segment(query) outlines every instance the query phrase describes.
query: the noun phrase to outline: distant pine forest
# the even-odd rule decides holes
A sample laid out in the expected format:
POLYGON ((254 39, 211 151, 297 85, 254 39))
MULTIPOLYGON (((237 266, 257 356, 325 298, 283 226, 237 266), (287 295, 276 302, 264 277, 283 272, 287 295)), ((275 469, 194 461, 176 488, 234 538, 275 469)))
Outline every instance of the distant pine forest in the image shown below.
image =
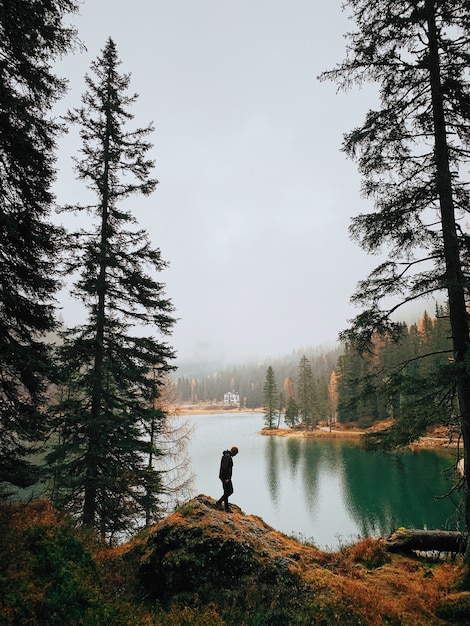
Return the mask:
POLYGON ((436 306, 435 315, 430 315, 426 310, 417 322, 409 325, 404 322, 398 325, 401 337, 376 337, 373 342, 374 348, 370 353, 359 355, 354 347, 346 343, 330 348, 312 348, 294 351, 286 356, 222 368, 192 376, 187 374, 174 377, 177 390, 178 403, 203 405, 221 405, 225 408, 235 408, 227 402, 226 394, 232 392, 238 397, 237 409, 254 409, 266 406, 265 384, 268 366, 273 369, 279 392, 279 413, 284 412, 293 399, 301 404, 300 394, 306 392, 302 387, 303 364, 307 358, 313 375, 309 391, 314 408, 314 423, 325 422, 355 423, 362 428, 371 427, 374 423, 396 417, 397 412, 407 403, 407 397, 417 399, 417 389, 423 390, 452 359, 450 329, 447 307, 436 306))

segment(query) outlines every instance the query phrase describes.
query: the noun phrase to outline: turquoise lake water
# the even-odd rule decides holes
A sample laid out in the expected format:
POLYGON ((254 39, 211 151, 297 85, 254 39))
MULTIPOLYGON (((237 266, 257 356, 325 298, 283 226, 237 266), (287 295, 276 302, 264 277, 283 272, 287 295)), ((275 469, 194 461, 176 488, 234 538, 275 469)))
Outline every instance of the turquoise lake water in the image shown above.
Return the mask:
POLYGON ((313 439, 265 436, 258 434, 263 427, 263 414, 251 413, 195 415, 188 418, 194 429, 189 451, 194 478, 193 495, 201 493, 217 498, 221 496, 221 485, 218 476, 220 458, 223 450, 237 444, 241 452, 234 458, 233 480, 235 492, 230 500, 246 513, 257 515, 276 529, 312 541, 321 548, 332 549, 366 535, 387 535, 396 527, 456 529, 459 525, 456 516, 457 501, 440 497, 448 492, 452 484, 453 474, 449 469, 453 461, 452 453, 424 449, 409 451, 398 456, 364 452, 358 448, 357 442, 337 439, 313 439))

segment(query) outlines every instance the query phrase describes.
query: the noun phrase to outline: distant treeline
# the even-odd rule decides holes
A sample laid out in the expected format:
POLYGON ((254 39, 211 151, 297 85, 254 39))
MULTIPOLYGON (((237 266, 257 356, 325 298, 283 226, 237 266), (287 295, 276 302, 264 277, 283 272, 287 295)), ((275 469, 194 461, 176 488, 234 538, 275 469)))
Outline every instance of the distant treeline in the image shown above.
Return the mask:
POLYGON ((331 389, 335 389, 337 417, 340 422, 357 422, 362 427, 367 427, 378 421, 391 418, 402 419, 406 410, 405 420, 411 421, 418 407, 429 423, 433 413, 439 421, 446 412, 444 406, 453 401, 448 395, 449 386, 446 382, 446 367, 453 361, 450 325, 447 307, 436 306, 435 316, 431 316, 426 311, 418 322, 410 325, 401 323, 401 335, 399 341, 387 336, 374 337, 373 352, 360 356, 350 345, 346 345, 335 367, 331 389))
POLYGON ((359 355, 353 346, 346 344, 326 350, 312 349, 294 352, 284 357, 215 370, 211 373, 192 377, 187 375, 176 378, 178 401, 186 403, 222 403, 226 392, 234 391, 240 395, 240 407, 250 409, 264 406, 265 399, 263 391, 268 366, 273 368, 281 398, 281 406, 285 407, 290 395, 298 393, 299 366, 302 358, 307 357, 312 368, 315 400, 319 418, 328 421, 332 419, 343 423, 354 422, 363 427, 367 427, 378 421, 396 417, 407 400, 407 394, 416 398, 416 385, 425 380, 427 376, 450 361, 451 353, 450 328, 446 307, 436 306, 435 316, 431 316, 425 311, 419 321, 410 325, 401 323, 401 338, 375 337, 373 353, 359 355))
POLYGON ((309 358, 320 395, 327 397, 329 380, 343 349, 338 346, 328 350, 316 348, 294 351, 287 356, 215 370, 210 374, 195 376, 182 376, 177 379, 177 386, 178 398, 180 402, 207 403, 223 403, 224 394, 231 391, 239 393, 241 406, 247 408, 255 408, 262 407, 264 403, 264 395, 263 388, 265 381, 267 368, 271 365, 275 373, 279 389, 282 392, 287 379, 296 380, 298 372, 299 362, 304 355, 309 358))

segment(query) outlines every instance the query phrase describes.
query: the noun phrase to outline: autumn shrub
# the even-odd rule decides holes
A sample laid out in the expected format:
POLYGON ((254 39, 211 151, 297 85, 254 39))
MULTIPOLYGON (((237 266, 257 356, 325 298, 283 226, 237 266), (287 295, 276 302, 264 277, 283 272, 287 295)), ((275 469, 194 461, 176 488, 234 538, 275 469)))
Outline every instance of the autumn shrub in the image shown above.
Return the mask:
POLYGON ((61 626, 81 624, 85 626, 108 626, 114 623, 139 624, 130 617, 136 611, 121 605, 112 597, 110 601, 101 594, 99 569, 94 553, 95 545, 83 532, 76 528, 74 521, 70 517, 60 515, 46 499, 28 504, 4 504, 0 506, 0 522, 2 529, 0 536, 0 561, 2 565, 0 576, 0 622, 2 626, 17 626, 37 624, 52 626, 61 626))
POLYGON ((78 623, 97 600, 94 584, 96 569, 94 561, 83 542, 76 534, 73 522, 67 518, 60 518, 46 502, 39 502, 32 505, 3 505, 1 515, 5 523, 0 541, 0 558, 3 574, 0 579, 0 594, 4 624, 38 623, 51 625, 69 623, 74 620, 78 623))
POLYGON ((154 626, 226 626, 226 622, 221 617, 217 606, 213 601, 206 606, 202 606, 196 602, 193 606, 177 603, 166 610, 159 607, 156 612, 154 626))
POLYGON ((391 560, 390 554, 386 550, 383 541, 367 537, 361 540, 349 547, 347 550, 348 557, 354 562, 363 564, 367 568, 371 569, 379 567, 383 565, 391 560))
POLYGON ((344 546, 337 552, 328 554, 269 529, 259 520, 238 514, 222 517, 210 503, 190 507, 158 526, 163 533, 148 532, 125 544, 112 547, 99 543, 76 527, 72 519, 60 515, 46 502, 0 507, 0 626, 160 626, 320 626, 336 625, 347 626, 438 626, 444 620, 457 626, 465 624, 470 610, 470 594, 455 592, 463 570, 456 564, 388 554, 380 541, 369 538, 344 546), (173 592, 159 599, 140 584, 138 574, 149 555, 149 539, 153 555, 163 547, 161 581, 173 592), (248 528, 257 537, 273 542, 275 549, 271 550, 268 545, 246 548, 248 528), (233 567, 230 577, 225 569, 233 567), (239 535, 233 529, 238 523, 239 535))
POLYGON ((468 625, 470 614, 470 591, 450 594, 439 604, 436 613, 440 618, 445 619, 456 625, 468 625))

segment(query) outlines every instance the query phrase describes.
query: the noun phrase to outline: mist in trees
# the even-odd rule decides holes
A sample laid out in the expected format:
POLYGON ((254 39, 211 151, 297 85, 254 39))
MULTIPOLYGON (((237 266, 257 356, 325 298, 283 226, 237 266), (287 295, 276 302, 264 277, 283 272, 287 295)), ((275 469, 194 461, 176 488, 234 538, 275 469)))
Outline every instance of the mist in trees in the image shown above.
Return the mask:
MULTIPOLYGON (((203 374, 192 376, 177 376, 177 393, 179 401, 185 403, 222 403, 226 391, 235 390, 240 394, 240 406, 247 409, 259 408, 264 406, 264 396, 263 389, 267 367, 271 366, 275 372, 279 391, 283 398, 283 405, 287 405, 290 397, 294 394, 299 362, 302 356, 302 351, 293 351, 291 354, 271 360, 253 363, 248 363, 213 371, 203 374)), ((321 391, 321 398, 326 399, 328 395, 328 387, 330 378, 342 349, 339 345, 327 351, 323 348, 312 348, 306 352, 313 368, 316 384, 321 391)), ((319 410, 322 414, 328 411, 327 407, 320 406, 319 410)))

